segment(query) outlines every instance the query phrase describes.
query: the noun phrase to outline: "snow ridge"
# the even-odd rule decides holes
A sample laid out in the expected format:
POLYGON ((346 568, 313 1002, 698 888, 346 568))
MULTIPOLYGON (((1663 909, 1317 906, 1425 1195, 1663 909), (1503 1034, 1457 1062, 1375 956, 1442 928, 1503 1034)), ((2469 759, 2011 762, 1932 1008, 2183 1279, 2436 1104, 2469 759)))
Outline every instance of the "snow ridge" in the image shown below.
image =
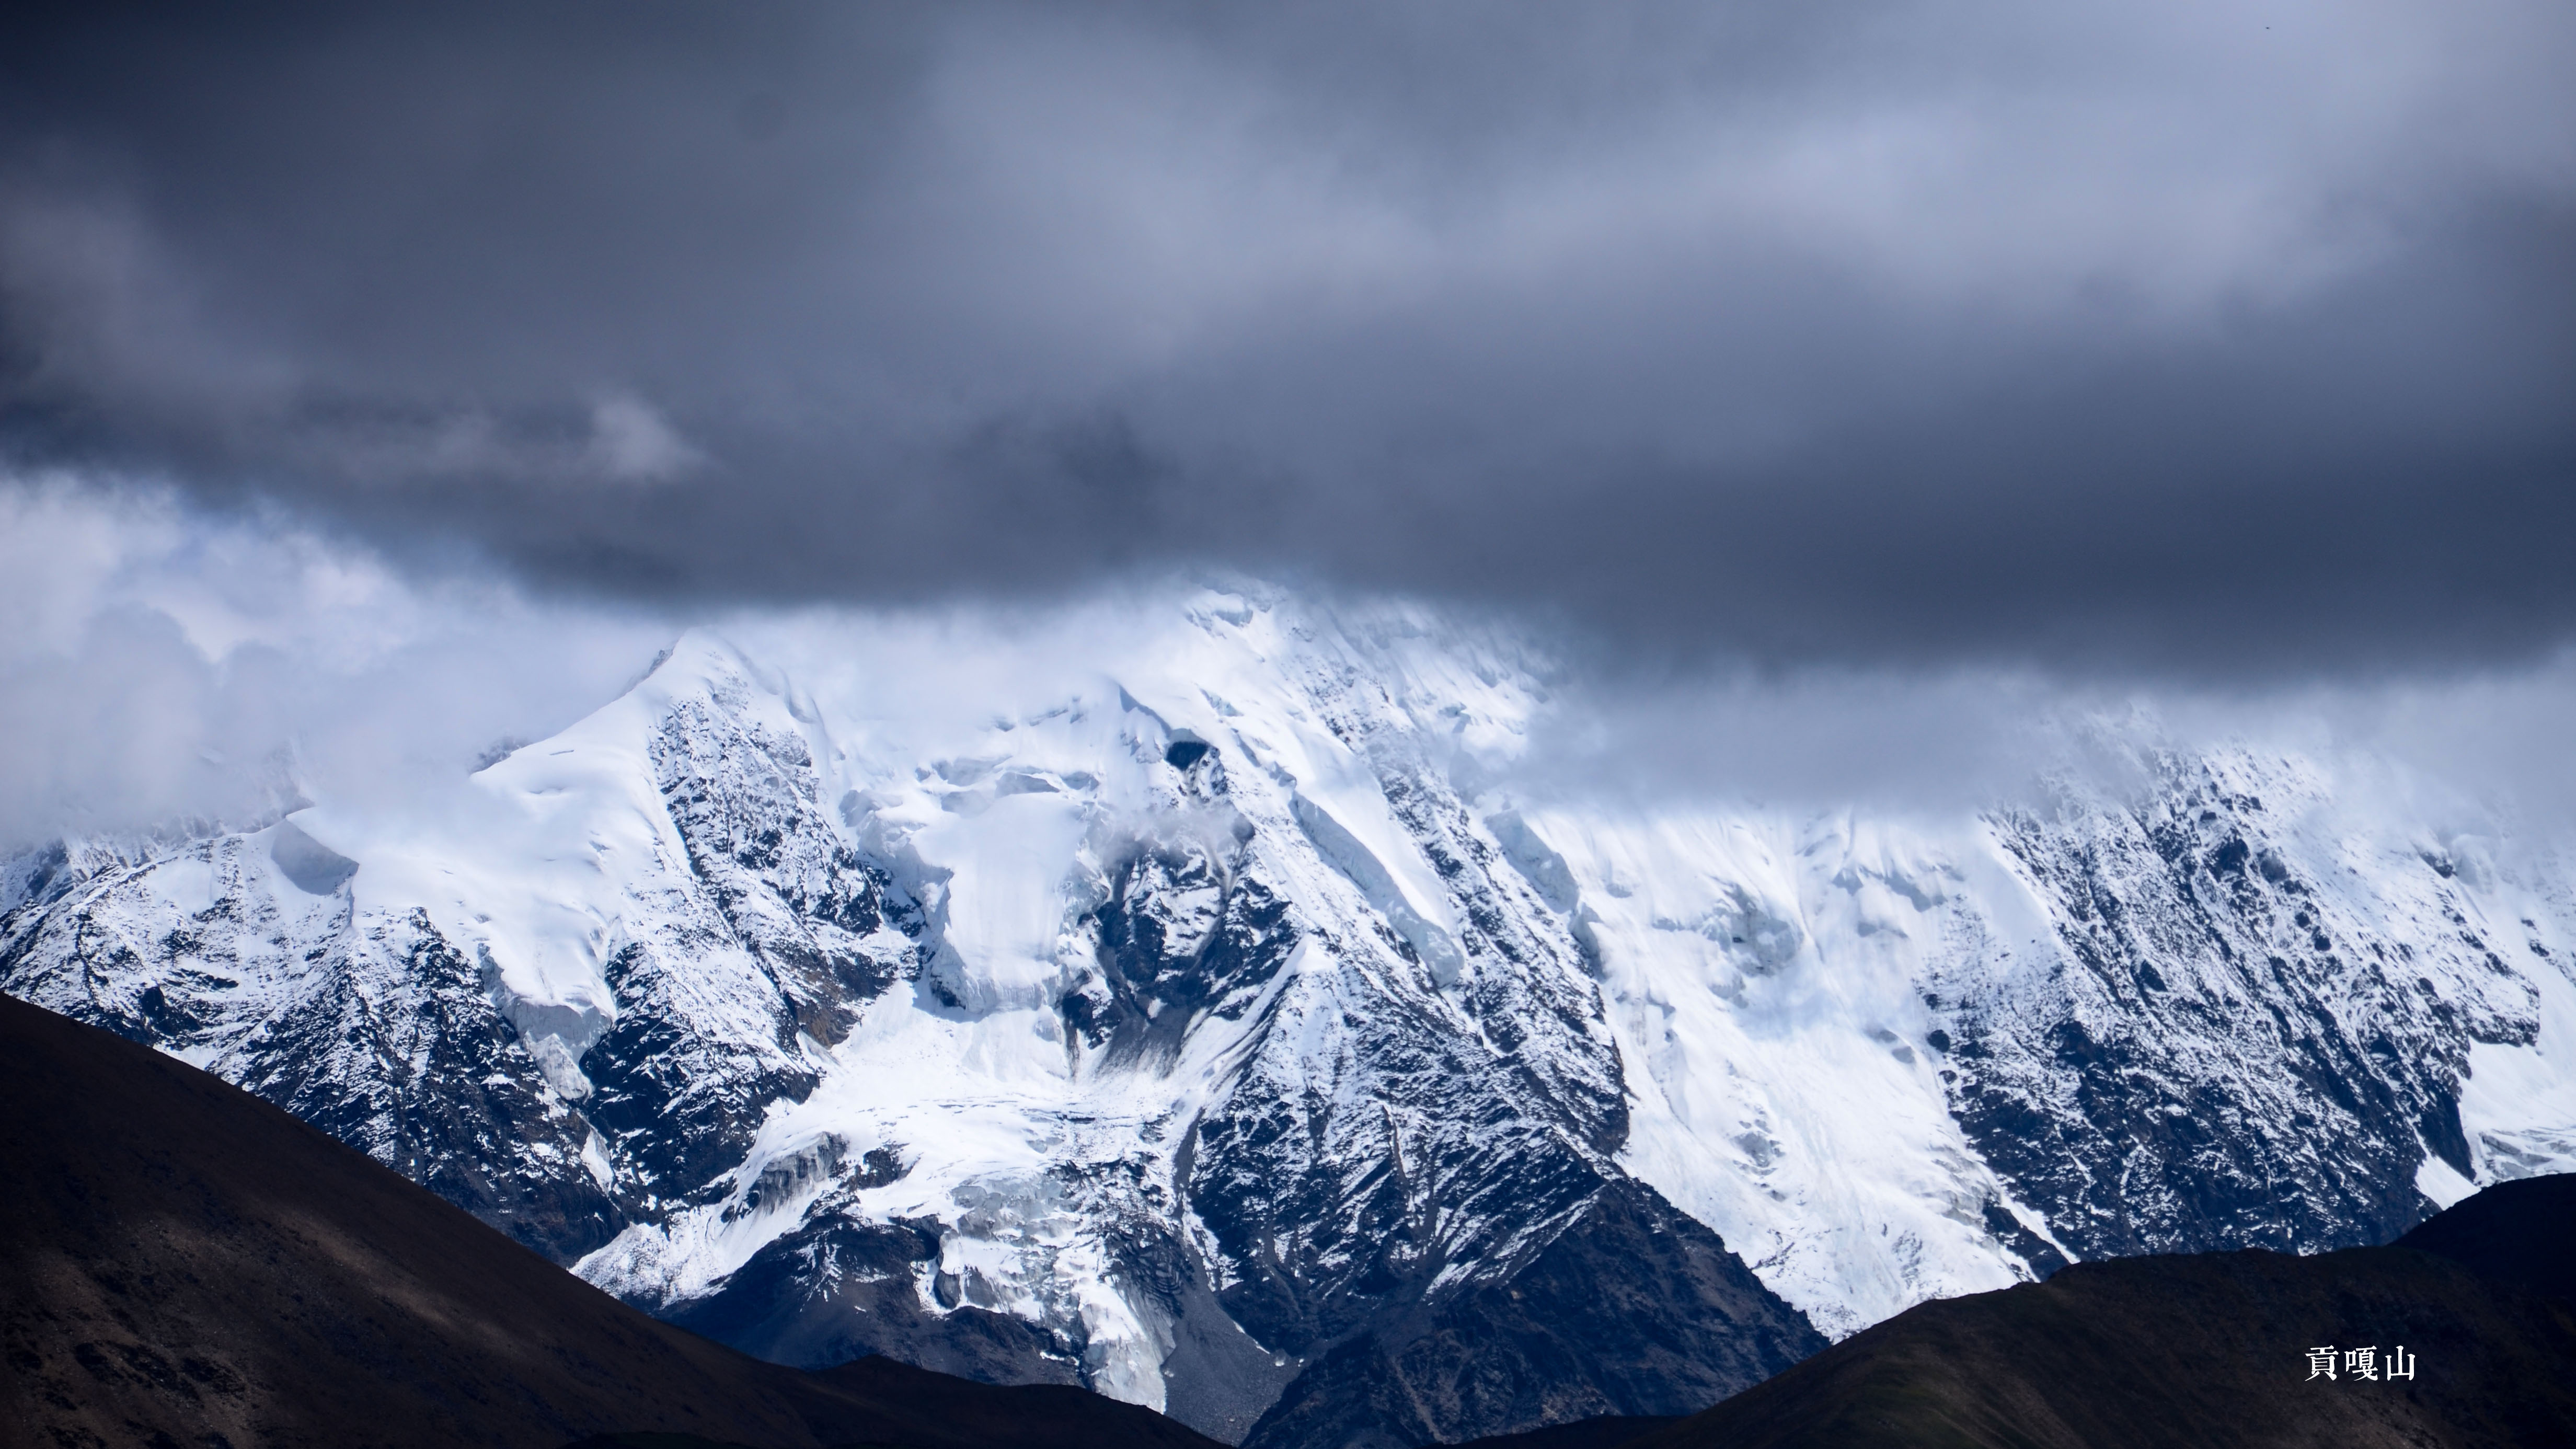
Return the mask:
POLYGON ((690 634, 632 691, 557 737, 512 751, 418 819, 376 822, 311 807, 262 829, 156 842, 72 842, 10 866, 0 924, 0 987, 201 1063, 329 1129, 633 1302, 772 1358, 826 1364, 872 1349, 984 1378, 1081 1383, 1260 1446, 1457 1439, 1600 1413, 1688 1412, 1847 1333, 1926 1298, 2003 1286, 2077 1256, 2254 1245, 2310 1250, 2384 1239, 2479 1182, 2576 1166, 2576 902, 2563 861, 2346 809, 2318 765, 2243 753, 2183 756, 2121 734, 2135 787, 2063 780, 2044 804, 1944 824, 1536 804, 1496 788, 1545 704, 1546 663, 1520 641, 1400 605, 1336 614, 1266 590, 1204 590, 1144 622, 1058 697, 960 727, 957 711, 907 708, 902 677, 834 669, 829 636, 690 634))

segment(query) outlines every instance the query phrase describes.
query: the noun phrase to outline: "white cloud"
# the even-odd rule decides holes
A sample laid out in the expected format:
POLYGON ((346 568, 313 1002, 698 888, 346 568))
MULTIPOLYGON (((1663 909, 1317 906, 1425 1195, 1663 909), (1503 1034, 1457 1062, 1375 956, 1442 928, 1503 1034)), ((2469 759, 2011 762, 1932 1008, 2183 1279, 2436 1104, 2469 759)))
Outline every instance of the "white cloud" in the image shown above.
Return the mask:
POLYGON ((550 733, 614 695, 671 635, 669 623, 607 609, 533 600, 485 577, 406 578, 368 550, 314 533, 283 516, 214 517, 183 507, 168 489, 138 482, 87 483, 60 476, 0 480, 0 850, 59 834, 147 829, 178 818, 247 819, 294 795, 406 798, 419 776, 461 773, 494 738, 550 733))
MULTIPOLYGON (((691 618, 529 595, 487 574, 405 574, 362 546, 315 532, 280 512, 219 516, 188 509, 165 487, 54 476, 0 481, 0 851, 59 834, 148 829, 183 817, 248 820, 295 796, 366 807, 389 823, 434 805, 496 740, 542 738, 610 700, 687 624, 707 622, 797 673, 801 688, 835 701, 836 717, 950 731, 1058 702, 1100 671, 1131 667, 1175 626, 1171 590, 1146 581, 1073 598, 908 611, 742 610, 691 618)), ((2046 768, 2084 768, 2087 720, 2128 720, 2181 747, 2236 743, 2347 762, 2354 787, 2406 795, 2412 814, 2466 813, 2553 833, 2576 821, 2576 755, 2564 743, 2576 706, 2576 653, 2525 668, 2234 690, 2067 681, 2036 671, 1823 668, 1620 678, 1574 672, 1559 680, 1512 783, 1523 791, 1661 802, 1688 796, 1798 808, 1953 813, 2011 798, 2046 768)))
POLYGON ((623 394, 610 394, 593 403, 590 436, 585 458, 591 467, 612 480, 631 482, 659 482, 676 476, 702 462, 702 455, 682 438, 659 413, 638 398, 623 394))

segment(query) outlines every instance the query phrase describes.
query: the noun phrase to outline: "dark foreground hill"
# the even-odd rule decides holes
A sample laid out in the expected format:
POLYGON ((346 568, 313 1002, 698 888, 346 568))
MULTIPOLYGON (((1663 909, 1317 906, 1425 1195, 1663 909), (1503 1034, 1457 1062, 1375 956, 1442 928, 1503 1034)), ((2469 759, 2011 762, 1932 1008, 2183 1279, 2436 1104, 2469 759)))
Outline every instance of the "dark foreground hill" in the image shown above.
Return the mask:
POLYGON ((2071 1266, 2043 1283, 1918 1306, 1698 1415, 1624 1441, 1624 1449, 2249 1449, 2397 1449, 2576 1446, 2576 1305, 2566 1299, 2576 1246, 2576 1175, 2492 1187, 2388 1246, 2300 1258, 2259 1251, 2124 1259, 2071 1266), (2401 1345, 2414 1362, 2411 1381, 2384 1378, 2386 1358, 2401 1345), (2336 1349, 2336 1377, 2311 1376, 2311 1348, 2336 1349), (2376 1379, 2356 1377, 2349 1350, 2374 1348, 2376 1379))
POLYGON ((583 1283, 409 1181, 244 1092, 149 1049, 0 996, 0 1445, 231 1449, 421 1445, 545 1449, 601 1434, 676 1434, 761 1449, 877 1443, 932 1449, 1212 1449, 1215 1443, 1162 1416, 1069 1387, 989 1387, 872 1358, 817 1374, 765 1364, 649 1318, 583 1283))
POLYGON ((1918 1306, 1698 1415, 1678 1421, 1613 1418, 1477 1442, 1475 1449, 2161 1449, 2480 1449, 2576 1447, 2576 1173, 2498 1184, 2452 1207, 2388 1246, 2304 1258, 2257 1252, 2132 1258, 2077 1265, 2040 1284, 1918 1306), (2413 1378, 2388 1380, 2384 1360, 2400 1346, 2412 1357, 2413 1378), (2310 1349, 2335 1348, 2335 1377, 2312 1373, 2310 1349), (2373 1379, 2356 1376, 2350 1351, 2374 1349, 2373 1379))
POLYGON ((2404 1234, 2391 1246, 2429 1253, 2456 1261, 2489 1278, 2549 1298, 2576 1304, 2576 1172, 2503 1183, 2481 1191, 2404 1234))

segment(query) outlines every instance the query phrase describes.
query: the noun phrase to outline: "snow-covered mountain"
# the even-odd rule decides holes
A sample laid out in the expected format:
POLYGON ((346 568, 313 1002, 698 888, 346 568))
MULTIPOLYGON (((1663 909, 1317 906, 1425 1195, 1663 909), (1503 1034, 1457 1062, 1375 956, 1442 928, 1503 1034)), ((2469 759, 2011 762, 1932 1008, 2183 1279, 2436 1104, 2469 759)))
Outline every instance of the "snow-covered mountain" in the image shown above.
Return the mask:
POLYGON ((2116 787, 2068 774, 2045 800, 1945 822, 1530 802, 1507 787, 1547 701, 1547 667, 1518 640, 1396 605, 1340 614, 1278 595, 1205 590, 1069 661, 1045 698, 932 699, 899 667, 852 667, 823 627, 689 634, 625 697, 400 816, 317 806, 253 831, 150 842, 73 842, 15 864, 0 891, 0 987, 205 1065, 338 1134, 635 1303, 772 1358, 824 1364, 872 1349, 985 1378, 1075 1381, 1265 1447, 1452 1440, 1603 1413, 1687 1412, 1922 1299, 1999 1287, 2079 1256, 2252 1245, 2308 1249, 2381 1241, 2479 1183, 2576 1165, 2576 874, 2562 860, 2359 810, 2320 764, 2252 753, 2178 754, 2117 735, 2132 776, 2116 787))

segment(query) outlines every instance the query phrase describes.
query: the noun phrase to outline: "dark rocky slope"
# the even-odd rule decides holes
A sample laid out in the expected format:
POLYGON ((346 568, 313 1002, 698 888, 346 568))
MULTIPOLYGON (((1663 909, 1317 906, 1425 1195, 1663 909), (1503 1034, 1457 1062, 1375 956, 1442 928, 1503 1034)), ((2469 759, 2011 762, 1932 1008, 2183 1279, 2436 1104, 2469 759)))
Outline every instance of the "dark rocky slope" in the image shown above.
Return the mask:
POLYGON ((810 1374, 762 1363, 645 1316, 555 1267, 427 1191, 245 1092, 157 1052, 0 996, 0 1165, 9 1182, 0 1211, 0 1446, 83 1446, 557 1446, 588 1435, 645 1430, 768 1449, 865 1442, 952 1449, 1001 1446, 1210 1448, 1214 1442, 1154 1413, 1069 1387, 989 1387, 876 1359, 810 1374))
POLYGON ((1297 1379, 1246 1439, 1247 1449, 1324 1443, 1351 1449, 1403 1449, 1442 1438, 1441 1426, 1462 1423, 1563 1423, 1624 1411, 1677 1415, 1771 1376, 1824 1347, 1824 1340, 1769 1293, 1711 1232, 1637 1184, 1625 1184, 1599 1193, 1579 1220, 1512 1277, 1445 1301, 1434 1300, 1326 1353, 1297 1379))
POLYGON ((2494 1187, 2418 1228, 2397 1244, 2302 1258, 2261 1251, 2137 1258, 2076 1265, 2039 1284, 1921 1305, 1697 1416, 1626 1441, 1634 1449, 1844 1449, 1932 1445, 1974 1449, 2210 1449, 2539 1446, 2576 1445, 2576 1302, 2535 1290, 2568 1287, 2576 1175, 2494 1187), (2341 1362, 2337 1378, 2310 1377, 2309 1349, 2405 1346, 2416 1364, 2412 1381, 2357 1380, 2341 1362))
POLYGON ((2576 1174, 2557 1174, 2503 1183, 2483 1190, 2413 1229, 2392 1245, 2450 1258, 2493 1280, 2513 1285, 2544 1297, 2576 1305, 2576 1174))

